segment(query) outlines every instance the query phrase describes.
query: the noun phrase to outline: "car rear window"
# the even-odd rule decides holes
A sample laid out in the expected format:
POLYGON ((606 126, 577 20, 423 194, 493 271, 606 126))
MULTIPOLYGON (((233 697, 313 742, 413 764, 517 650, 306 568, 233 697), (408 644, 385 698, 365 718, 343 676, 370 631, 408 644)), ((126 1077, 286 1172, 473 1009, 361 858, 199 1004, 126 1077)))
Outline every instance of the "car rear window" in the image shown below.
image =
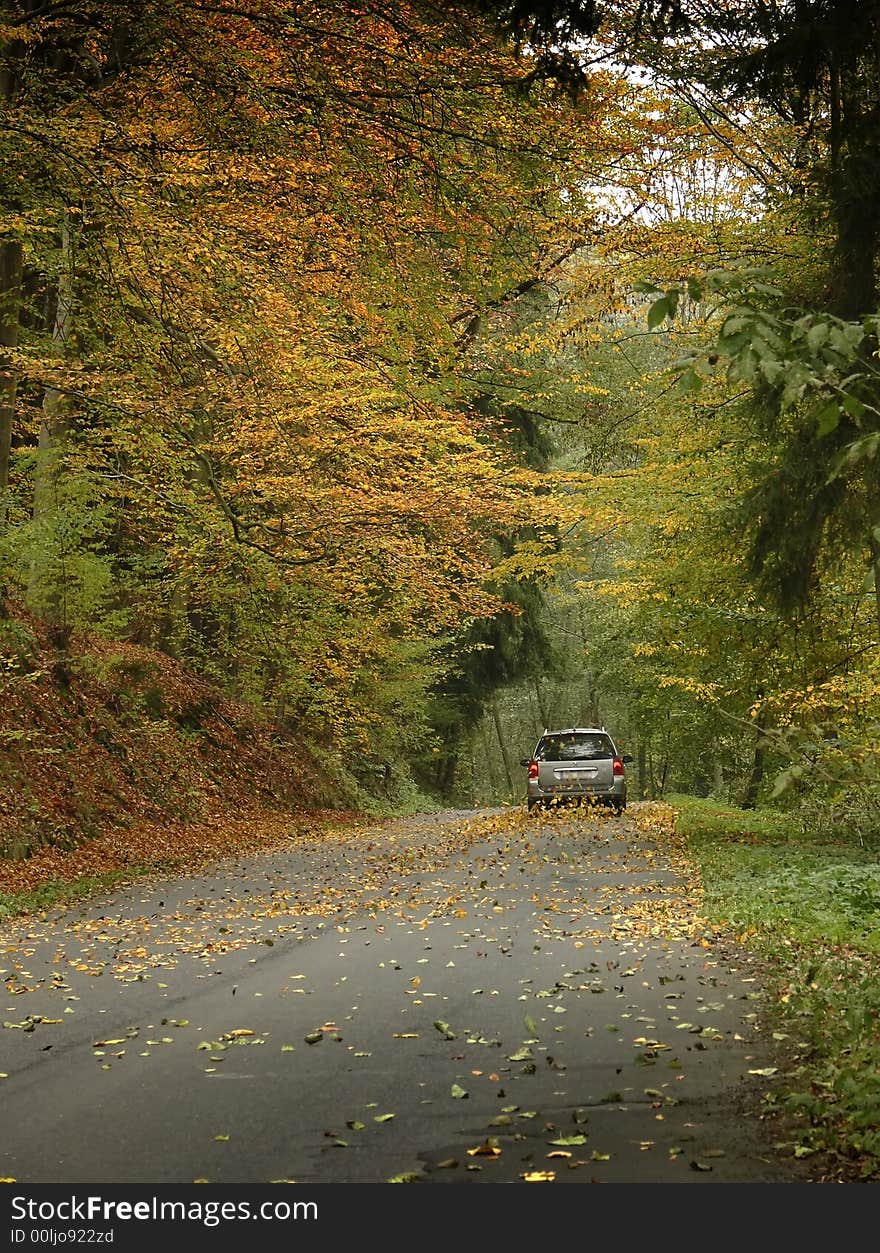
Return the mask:
POLYGON ((539 743, 535 755, 537 760, 554 761, 565 761, 614 757, 614 750, 610 737, 601 733, 566 733, 543 737, 539 743))

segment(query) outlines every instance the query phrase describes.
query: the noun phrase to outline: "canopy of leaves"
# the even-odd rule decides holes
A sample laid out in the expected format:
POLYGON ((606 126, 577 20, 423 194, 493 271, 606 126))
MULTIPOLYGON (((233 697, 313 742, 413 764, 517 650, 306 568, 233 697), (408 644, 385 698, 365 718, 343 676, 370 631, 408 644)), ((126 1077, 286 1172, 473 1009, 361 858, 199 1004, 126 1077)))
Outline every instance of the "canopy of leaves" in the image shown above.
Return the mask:
POLYGON ((5 4, 2 19, 3 254, 22 262, 2 293, 9 326, 2 361, 11 397, 0 552, 6 589, 65 630, 83 623, 172 653, 289 722, 329 752, 348 747, 386 759, 419 735, 435 640, 477 618, 511 611, 487 582, 499 540, 512 558, 518 533, 535 522, 536 482, 489 413, 473 403, 467 360, 486 319, 549 280, 582 231, 580 176, 588 118, 549 89, 519 90, 533 70, 474 13, 414 4, 373 7, 260 0, 250 3, 5 4))

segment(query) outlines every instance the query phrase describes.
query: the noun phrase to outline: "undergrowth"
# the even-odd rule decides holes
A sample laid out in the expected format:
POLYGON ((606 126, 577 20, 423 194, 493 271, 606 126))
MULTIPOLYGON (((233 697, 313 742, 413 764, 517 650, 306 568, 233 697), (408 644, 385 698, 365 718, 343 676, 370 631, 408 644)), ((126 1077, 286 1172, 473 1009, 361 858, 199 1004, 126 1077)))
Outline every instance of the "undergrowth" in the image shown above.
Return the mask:
POLYGON ((792 1150, 799 1158, 820 1152, 827 1154, 834 1174, 865 1179, 880 1179, 880 887, 877 849, 855 841, 848 830, 810 832, 788 815, 774 810, 741 811, 696 798, 675 797, 676 826, 703 878, 705 915, 765 956, 774 1028, 783 1053, 782 1081, 768 1097, 768 1104, 787 1116, 793 1133, 792 1150))

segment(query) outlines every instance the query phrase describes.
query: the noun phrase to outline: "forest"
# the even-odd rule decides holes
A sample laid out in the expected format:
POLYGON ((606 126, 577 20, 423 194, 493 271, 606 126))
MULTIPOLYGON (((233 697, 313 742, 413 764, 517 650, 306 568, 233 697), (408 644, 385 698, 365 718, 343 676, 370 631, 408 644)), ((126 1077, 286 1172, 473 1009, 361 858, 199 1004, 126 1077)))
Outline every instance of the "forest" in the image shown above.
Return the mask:
POLYGON ((280 762, 303 802, 377 811, 520 799, 520 759, 546 725, 607 725, 635 759, 633 790, 646 798, 686 792, 749 808, 769 800, 821 824, 845 818, 867 837, 878 824, 878 391, 875 261, 880 230, 877 5, 814 2, 462 4, 233 0, 15 0, 2 6, 2 241, 0 245, 0 548, 7 852, 63 841, 114 806, 78 785, 70 755, 104 761, 152 805, 202 806, 205 781, 190 777, 192 739, 228 734, 280 762), (183 800, 164 795, 160 776, 182 754, 183 800))
MULTIPOLYGON (((370 920, 403 907, 405 878, 492 839, 502 881, 513 842, 532 875, 573 874, 568 849, 595 829, 527 815, 524 766, 544 728, 606 727, 627 761, 630 815, 606 819, 629 852, 667 850, 686 885, 665 915, 646 896, 613 916, 622 936, 685 944, 703 991, 718 937, 760 959, 778 1062, 746 1071, 768 1082, 762 1113, 795 1120, 773 1149, 823 1162, 821 1179, 879 1177, 880 820, 880 0, 0 0, 0 919, 43 911, 146 874, 186 872, 247 851, 299 851, 321 870, 284 905, 291 917, 352 918, 370 889, 370 920), (479 809, 469 836, 448 824, 479 809)), ((214 935, 199 903, 200 959, 254 939, 283 906, 246 890, 214 935)), ((29 1066, 31 1031, 70 1020, 34 1016, 2 1023, 29 1066)), ((465 892, 490 890, 465 860, 462 883, 435 908, 463 920, 465 892)), ((4 972, 9 996, 23 992, 30 932, 4 972)), ((687 1067, 723 1036, 688 1021, 687 1067)), ((220 1022, 211 1062, 254 1030, 220 1022)), ((335 1008, 299 1053, 326 1059, 335 1008)), ((116 971, 128 983, 154 959, 140 946, 116 971)), ((510 907, 532 904, 537 935, 550 926, 536 890, 510 907)), ((751 1007, 727 1044, 743 1046, 758 1017, 751 1007)), ((71 969, 96 976, 93 947, 71 969)), ((104 915, 75 932, 104 939, 104 915)), ((449 1041, 456 1033, 441 1019, 426 1034, 449 1041)))

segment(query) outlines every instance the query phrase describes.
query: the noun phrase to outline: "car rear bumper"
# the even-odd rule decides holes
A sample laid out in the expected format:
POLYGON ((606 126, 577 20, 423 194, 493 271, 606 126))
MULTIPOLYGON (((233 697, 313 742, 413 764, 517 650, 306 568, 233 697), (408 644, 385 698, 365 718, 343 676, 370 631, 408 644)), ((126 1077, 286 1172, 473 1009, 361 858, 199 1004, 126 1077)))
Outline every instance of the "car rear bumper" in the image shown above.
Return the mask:
POLYGON ((592 789, 583 787, 575 789, 556 788, 552 789, 542 789, 536 780, 529 780, 527 787, 527 798, 532 801, 550 802, 554 800, 576 801, 581 800, 602 802, 614 805, 626 804, 627 795, 626 782, 622 779, 615 779, 613 786, 605 789, 592 789))

